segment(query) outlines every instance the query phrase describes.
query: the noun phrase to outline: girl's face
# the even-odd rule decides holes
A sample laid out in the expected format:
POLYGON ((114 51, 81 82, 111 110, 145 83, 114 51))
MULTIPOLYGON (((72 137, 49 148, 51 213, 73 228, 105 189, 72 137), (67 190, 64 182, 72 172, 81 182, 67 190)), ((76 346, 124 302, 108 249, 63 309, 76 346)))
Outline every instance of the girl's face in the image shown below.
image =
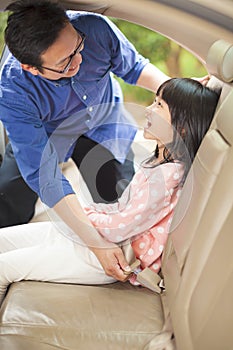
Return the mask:
POLYGON ((147 123, 144 128, 144 136, 146 139, 150 139, 158 141, 163 144, 167 143, 172 141, 173 135, 173 129, 171 123, 171 115, 167 104, 160 96, 156 96, 154 103, 150 106, 146 108, 146 113, 145 118, 146 116, 147 123))

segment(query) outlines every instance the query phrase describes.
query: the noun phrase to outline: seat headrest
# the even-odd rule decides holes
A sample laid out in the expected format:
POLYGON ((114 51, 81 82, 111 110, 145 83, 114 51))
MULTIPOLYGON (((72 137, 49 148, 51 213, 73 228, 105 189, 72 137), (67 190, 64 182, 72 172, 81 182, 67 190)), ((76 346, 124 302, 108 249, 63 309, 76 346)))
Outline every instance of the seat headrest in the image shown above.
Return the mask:
POLYGON ((210 48, 207 55, 206 64, 207 64, 207 68, 210 74, 215 76, 219 79, 223 81, 228 83, 233 81, 233 44, 225 41, 223 40, 219 40, 215 42, 214 42, 210 48))

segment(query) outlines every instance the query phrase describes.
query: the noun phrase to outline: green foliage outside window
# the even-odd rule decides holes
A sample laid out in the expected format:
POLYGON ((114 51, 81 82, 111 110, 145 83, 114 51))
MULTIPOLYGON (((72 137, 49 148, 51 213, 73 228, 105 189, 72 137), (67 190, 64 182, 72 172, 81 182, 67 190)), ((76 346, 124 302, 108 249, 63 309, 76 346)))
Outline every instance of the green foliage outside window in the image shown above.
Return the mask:
MULTIPOLYGON (((161 35, 141 26, 117 19, 111 18, 111 19, 120 29, 142 55, 150 59, 150 62, 155 65, 165 73, 172 77, 200 77, 206 75, 207 73, 201 63, 190 53, 172 41, 161 35)), ((138 87, 133 87, 123 82, 119 79, 119 81, 122 87, 126 101, 131 101, 138 102, 141 104, 147 105, 151 103, 154 98, 154 94, 138 87)))

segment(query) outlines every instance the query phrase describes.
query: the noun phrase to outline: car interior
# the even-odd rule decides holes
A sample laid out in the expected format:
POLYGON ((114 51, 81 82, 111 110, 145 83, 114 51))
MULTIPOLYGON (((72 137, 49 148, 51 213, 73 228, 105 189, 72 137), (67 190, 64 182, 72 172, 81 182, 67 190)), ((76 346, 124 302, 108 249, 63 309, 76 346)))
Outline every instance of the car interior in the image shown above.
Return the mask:
MULTIPOLYGON (((211 77, 208 83, 210 87, 221 89, 221 95, 213 121, 199 149, 183 188, 172 222, 171 233, 167 242, 162 261, 160 288, 155 292, 143 287, 136 287, 126 283, 117 282, 109 285, 100 285, 96 286, 24 281, 13 283, 10 287, 0 310, 0 350, 50 350, 55 349, 78 350, 90 349, 125 350, 231 350, 233 346, 233 301, 233 261, 232 257, 233 237, 233 187, 232 183, 233 165, 233 118, 232 113, 233 97, 233 4, 231 0, 216 1, 198 0, 175 1, 167 0, 68 0, 60 2, 68 9, 97 12, 107 16, 123 19, 149 28, 173 40, 196 56, 205 67, 211 77)), ((48 210, 38 201, 36 214, 32 221, 49 220, 48 210)), ((76 187, 75 170, 70 162, 63 168, 66 175, 76 187)), ((2 126, 1 132, 0 153, 4 151, 4 131, 2 126)), ((3 0, 0 6, 1 12, 10 1, 3 0)))

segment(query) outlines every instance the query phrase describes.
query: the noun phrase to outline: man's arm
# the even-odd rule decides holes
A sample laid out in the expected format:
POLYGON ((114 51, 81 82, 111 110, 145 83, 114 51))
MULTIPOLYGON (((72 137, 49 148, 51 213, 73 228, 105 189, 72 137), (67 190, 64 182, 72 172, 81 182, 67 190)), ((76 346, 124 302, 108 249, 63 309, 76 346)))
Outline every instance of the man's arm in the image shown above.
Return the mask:
POLYGON ((157 68, 152 64, 148 63, 143 69, 137 81, 137 85, 141 87, 145 88, 151 91, 156 92, 158 88, 162 83, 170 78, 170 77, 165 74, 157 68))
MULTIPOLYGON (((136 85, 151 91, 156 92, 159 86, 165 81, 171 78, 158 69, 157 67, 150 63, 148 63, 143 69, 137 81, 136 85)), ((204 85, 205 86, 206 86, 210 78, 210 76, 206 75, 207 76, 196 78, 194 77, 193 79, 198 81, 204 85)))
POLYGON ((87 216, 84 212, 75 194, 70 194, 61 199, 54 207, 56 213, 82 240, 96 256, 100 262, 106 274, 113 277, 118 280, 123 281, 127 279, 126 275, 124 274, 124 270, 129 271, 130 269, 122 251, 118 246, 113 243, 109 242, 102 238, 90 222, 87 216))

